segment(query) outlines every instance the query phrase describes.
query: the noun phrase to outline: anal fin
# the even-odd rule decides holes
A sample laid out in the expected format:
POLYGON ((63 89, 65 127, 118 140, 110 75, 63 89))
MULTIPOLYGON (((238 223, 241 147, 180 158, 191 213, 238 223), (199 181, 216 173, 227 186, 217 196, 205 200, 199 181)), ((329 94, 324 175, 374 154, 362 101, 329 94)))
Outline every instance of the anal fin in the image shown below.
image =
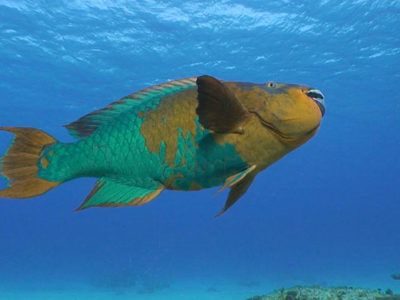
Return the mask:
POLYGON ((150 189, 126 185, 112 180, 110 179, 102 178, 97 181, 95 186, 85 200, 77 210, 81 210, 92 207, 110 207, 133 206, 142 205, 147 203, 156 198, 165 188, 161 185, 154 189, 150 189))

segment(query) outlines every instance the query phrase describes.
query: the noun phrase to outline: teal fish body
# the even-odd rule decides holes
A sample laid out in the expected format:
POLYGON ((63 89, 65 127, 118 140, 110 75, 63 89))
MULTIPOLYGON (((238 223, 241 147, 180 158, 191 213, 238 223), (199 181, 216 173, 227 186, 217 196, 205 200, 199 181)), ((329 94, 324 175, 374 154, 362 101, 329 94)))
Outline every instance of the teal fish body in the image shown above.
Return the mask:
POLYGON ((26 135, 32 134, 26 129, 18 132, 12 128, 1 128, 16 134, 16 140, 5 156, 2 173, 17 184, 0 192, 0 196, 15 198, 29 197, 42 193, 63 182, 81 177, 94 177, 99 178, 93 190, 80 207, 142 205, 152 200, 165 189, 189 191, 218 186, 232 189, 222 213, 236 202, 247 190, 257 173, 312 137, 318 128, 323 113, 322 92, 301 86, 258 84, 231 82, 222 82, 209 76, 174 81, 152 87, 127 96, 66 126, 69 131, 78 140, 73 143, 59 143, 41 131, 36 134, 40 136, 44 135, 46 142, 26 135), (35 180, 41 184, 40 190, 19 191, 18 182, 30 180, 28 175, 16 175, 16 166, 12 159, 22 147, 30 147, 21 141, 29 139, 29 144, 37 144, 35 150, 36 160, 32 170, 35 174, 35 180))
MULTIPOLYGON (((48 162, 49 167, 40 166, 40 177, 53 181, 64 181, 79 177, 105 177, 126 184, 153 189, 155 184, 161 184, 171 189, 184 190, 198 189, 221 185, 227 177, 244 169, 247 165, 236 152, 233 144, 225 144, 221 145, 215 142, 212 134, 199 123, 197 117, 188 115, 183 109, 186 103, 178 103, 180 111, 172 110, 165 117, 181 118, 181 124, 190 124, 196 128, 193 132, 179 126, 170 127, 164 119, 153 119, 150 114, 159 107, 163 101, 169 102, 168 96, 179 96, 182 91, 190 90, 194 93, 196 84, 192 83, 181 90, 173 91, 169 94, 159 96, 155 93, 133 107, 120 114, 112 122, 101 125, 94 132, 74 143, 68 144, 57 143, 48 147, 43 151, 42 160, 48 162), (147 134, 141 131, 146 121, 150 123, 151 129, 147 134), (155 137, 160 130, 167 132, 172 139, 168 140, 162 135, 155 137), (147 143, 157 143, 157 149, 152 148, 147 143), (171 159, 167 160, 167 153, 172 152, 171 159)), ((186 101, 195 103, 196 98, 177 99, 181 102, 186 101)))

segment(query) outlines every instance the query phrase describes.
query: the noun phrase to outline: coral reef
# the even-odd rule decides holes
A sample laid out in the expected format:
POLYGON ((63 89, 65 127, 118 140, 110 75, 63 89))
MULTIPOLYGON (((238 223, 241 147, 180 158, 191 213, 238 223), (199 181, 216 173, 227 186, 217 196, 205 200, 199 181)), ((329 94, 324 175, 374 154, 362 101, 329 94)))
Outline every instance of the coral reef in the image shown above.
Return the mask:
POLYGON ((341 287, 329 288, 316 286, 312 287, 306 287, 298 286, 293 288, 277 290, 268 295, 254 296, 246 300, 400 300, 400 295, 396 295, 390 290, 383 291, 378 289, 378 290, 367 289, 348 287, 341 287))

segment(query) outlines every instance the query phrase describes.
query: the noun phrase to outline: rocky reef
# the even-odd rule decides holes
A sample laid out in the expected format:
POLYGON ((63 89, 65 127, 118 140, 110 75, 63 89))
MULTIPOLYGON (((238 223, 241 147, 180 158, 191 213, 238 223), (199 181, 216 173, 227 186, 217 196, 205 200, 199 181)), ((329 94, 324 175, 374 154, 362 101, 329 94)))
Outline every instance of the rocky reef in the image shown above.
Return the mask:
POLYGON ((330 288, 317 286, 309 287, 298 286, 293 288, 276 290, 270 294, 254 296, 246 300, 400 300, 400 295, 393 293, 390 289, 385 291, 379 289, 377 290, 348 287, 340 287, 330 288))

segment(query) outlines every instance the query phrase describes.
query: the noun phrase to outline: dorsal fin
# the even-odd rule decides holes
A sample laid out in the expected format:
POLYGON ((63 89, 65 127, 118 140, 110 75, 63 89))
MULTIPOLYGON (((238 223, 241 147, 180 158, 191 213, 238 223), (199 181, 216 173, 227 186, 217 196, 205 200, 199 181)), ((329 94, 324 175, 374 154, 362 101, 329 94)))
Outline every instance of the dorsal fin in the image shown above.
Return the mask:
POLYGON ((141 108, 143 104, 156 99, 160 99, 162 97, 196 86, 196 77, 183 79, 172 81, 150 87, 122 98, 110 104, 103 108, 90 113, 71 123, 65 126, 71 135, 77 138, 83 138, 92 134, 96 129, 118 117, 122 113, 135 109, 141 108))

